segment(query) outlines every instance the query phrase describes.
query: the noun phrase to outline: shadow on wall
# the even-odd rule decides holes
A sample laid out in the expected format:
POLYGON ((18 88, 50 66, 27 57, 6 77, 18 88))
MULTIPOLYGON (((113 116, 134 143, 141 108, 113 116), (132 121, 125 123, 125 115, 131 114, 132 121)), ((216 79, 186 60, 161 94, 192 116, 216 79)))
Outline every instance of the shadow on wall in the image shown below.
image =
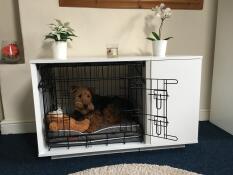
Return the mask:
POLYGON ((113 37, 119 40, 121 40, 121 39, 125 41, 127 41, 131 35, 130 35, 135 27, 136 23, 136 22, 140 16, 139 14, 134 16, 129 20, 130 21, 126 24, 128 25, 123 25, 123 26, 120 30, 120 31, 116 33, 118 34, 113 37), (122 35, 123 34, 125 35, 122 35))
POLYGON ((1 89, 1 83, 0 85, 0 120, 1 122, 4 118, 4 114, 2 102, 1 89))
POLYGON ((13 1, 13 8, 15 13, 14 14, 15 24, 17 31, 16 39, 18 42, 21 54, 20 54, 22 58, 20 61, 20 63, 24 63, 25 61, 24 57, 24 53, 22 35, 20 20, 19 5, 18 1, 16 0, 17 1, 13 1))
POLYGON ((159 27, 153 23, 153 20, 155 20, 154 17, 154 15, 149 15, 145 17, 145 18, 144 33, 147 38, 151 33, 153 31, 159 27))
MULTIPOLYGON (((140 16, 140 14, 138 14, 131 18, 127 24, 128 25, 124 25, 119 32, 116 33, 118 34, 113 37, 117 39, 117 40, 121 40, 121 42, 127 42, 131 39, 133 39, 129 37, 139 37, 132 34, 134 27, 138 27, 136 26, 136 22, 140 16), (124 33, 124 35, 121 34, 124 33)), ((143 36, 145 39, 146 41, 146 37, 150 36, 151 32, 156 30, 155 29, 159 27, 154 23, 154 15, 147 15, 144 19, 144 24, 143 31, 141 31, 145 34, 143 36)), ((144 55, 142 56, 152 55, 152 44, 151 41, 147 41, 143 48, 141 47, 139 47, 137 53, 131 53, 125 54, 125 56, 129 56, 133 54, 134 55, 139 56, 144 55), (148 48, 149 48, 151 51, 148 51, 148 48)))
POLYGON ((26 120, 24 119, 30 120, 34 120, 34 107, 33 96, 31 80, 30 78, 29 81, 25 82, 24 85, 24 91, 22 91, 21 98, 21 102, 19 103, 17 111, 19 112, 19 117, 23 117, 18 119, 21 120, 19 119, 26 120))
POLYGON ((53 41, 45 41, 42 43, 41 50, 38 57, 41 58, 52 58, 53 56, 52 49, 53 41))
POLYGON ((152 21, 156 20, 154 19, 154 15, 147 15, 145 18, 144 22, 145 20, 145 22, 143 30, 145 38, 145 40, 147 40, 146 45, 145 43, 144 48, 139 48, 139 55, 152 55, 152 46, 152 42, 148 40, 146 38, 150 36, 152 31, 156 31, 154 30, 158 28, 158 26, 152 21), (151 52, 145 51, 148 50, 149 47, 151 51, 151 52))

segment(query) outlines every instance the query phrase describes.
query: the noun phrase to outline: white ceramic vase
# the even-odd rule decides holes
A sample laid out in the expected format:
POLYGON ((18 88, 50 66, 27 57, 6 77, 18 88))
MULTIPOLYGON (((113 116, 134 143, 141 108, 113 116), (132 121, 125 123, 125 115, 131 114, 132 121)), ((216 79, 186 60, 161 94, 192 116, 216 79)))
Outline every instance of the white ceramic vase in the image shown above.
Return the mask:
POLYGON ((54 59, 61 60, 66 60, 67 58, 67 42, 63 41, 57 41, 53 43, 53 53, 54 59))
POLYGON ((168 40, 157 40, 152 42, 153 52, 153 56, 160 56, 164 57, 166 55, 167 41, 168 40))

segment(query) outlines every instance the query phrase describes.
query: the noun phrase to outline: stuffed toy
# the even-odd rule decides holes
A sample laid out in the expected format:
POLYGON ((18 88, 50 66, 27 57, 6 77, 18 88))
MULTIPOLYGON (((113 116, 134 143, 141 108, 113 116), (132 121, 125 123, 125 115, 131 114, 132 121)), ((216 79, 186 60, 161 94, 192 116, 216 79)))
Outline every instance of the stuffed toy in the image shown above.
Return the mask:
POLYGON ((47 119, 49 131, 53 131, 66 130, 71 130, 80 132, 84 132, 88 129, 90 124, 90 120, 88 119, 87 118, 81 121, 77 121, 73 118, 63 113, 63 112, 60 108, 56 111, 49 112, 46 119, 47 119))

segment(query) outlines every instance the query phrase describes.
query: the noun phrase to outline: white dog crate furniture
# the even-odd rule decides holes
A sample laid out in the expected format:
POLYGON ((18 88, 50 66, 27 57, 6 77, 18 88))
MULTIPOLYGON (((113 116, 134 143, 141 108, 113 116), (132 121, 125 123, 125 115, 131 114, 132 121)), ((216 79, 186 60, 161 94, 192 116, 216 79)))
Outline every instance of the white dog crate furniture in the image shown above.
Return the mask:
POLYGON ((165 148, 184 147, 185 144, 198 143, 198 131, 199 111, 202 57, 198 56, 184 56, 152 57, 148 56, 138 57, 123 57, 111 59, 105 58, 80 58, 64 60, 40 59, 31 61, 31 70, 34 100, 37 136, 39 156, 51 156, 54 158, 58 158, 70 156, 79 156, 123 152, 148 150, 165 148), (95 95, 105 97, 122 99, 126 99, 128 105, 123 105, 124 102, 120 101, 118 106, 121 106, 120 113, 124 113, 123 122, 112 126, 108 126, 91 133, 83 132, 77 132, 66 128, 51 132, 48 128, 47 115, 53 113, 61 117, 65 114, 72 115, 73 111, 71 90, 73 86, 86 87, 93 89, 95 95))

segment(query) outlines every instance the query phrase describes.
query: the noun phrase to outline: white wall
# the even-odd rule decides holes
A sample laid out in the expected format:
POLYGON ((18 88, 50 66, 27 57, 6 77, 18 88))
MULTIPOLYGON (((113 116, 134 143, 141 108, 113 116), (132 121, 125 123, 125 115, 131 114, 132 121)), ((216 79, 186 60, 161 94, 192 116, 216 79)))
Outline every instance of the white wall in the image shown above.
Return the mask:
POLYGON ((233 102, 233 77, 232 79, 233 71, 233 49, 232 45, 233 39, 233 24, 232 20, 233 14, 233 1, 225 0, 220 0, 218 6, 218 13, 217 26, 216 37, 215 54, 214 67, 213 78, 213 82, 212 87, 213 85, 211 104, 211 122, 212 122, 221 128, 225 130, 233 135, 233 110, 232 106, 233 102))
MULTIPOLYGON (((24 0, 19 0, 21 22, 26 64, 9 70, 5 69, 11 80, 7 81, 7 77, 2 77, 2 87, 3 103, 6 121, 32 121, 34 116, 33 111, 32 95, 28 62, 31 59, 51 56, 50 43, 44 40, 44 35, 49 31, 48 24, 52 22, 55 17, 64 21, 70 21, 72 26, 76 31, 79 37, 71 43, 69 51, 69 56, 98 56, 105 55, 106 49, 106 44, 111 43, 119 43, 120 55, 150 55, 152 50, 151 43, 144 38, 155 28, 158 28, 158 20, 153 19, 151 10, 133 9, 100 9, 78 8, 62 8, 58 6, 58 0, 42 0, 38 1, 24 0), (11 90, 16 93, 10 95, 6 93, 11 90), (17 83, 18 90, 11 86, 17 83)), ((210 91, 212 75, 212 67, 215 27, 216 10, 217 0, 205 0, 204 9, 199 11, 187 10, 174 10, 172 18, 168 20, 164 27, 166 36, 172 36, 175 38, 170 41, 168 47, 168 54, 189 55, 204 55, 203 65, 201 101, 201 113, 200 120, 208 119, 210 96, 210 91)))
MULTIPOLYGON (((0 0, 0 45, 1 47, 1 42, 5 40, 12 40, 19 41, 20 44, 22 44, 21 34, 20 27, 19 12, 18 1, 14 0, 0 0)), ((1 93, 2 81, 1 81, 3 73, 3 71, 8 71, 8 65, 0 65, 0 122, 3 118, 3 113, 2 106, 1 93)), ((13 65, 9 67, 18 67, 13 65)), ((1 50, 0 49, 0 54, 1 54, 1 50)), ((10 91, 7 92, 10 93, 10 91)), ((1 59, 1 55, 0 56, 1 59)))

